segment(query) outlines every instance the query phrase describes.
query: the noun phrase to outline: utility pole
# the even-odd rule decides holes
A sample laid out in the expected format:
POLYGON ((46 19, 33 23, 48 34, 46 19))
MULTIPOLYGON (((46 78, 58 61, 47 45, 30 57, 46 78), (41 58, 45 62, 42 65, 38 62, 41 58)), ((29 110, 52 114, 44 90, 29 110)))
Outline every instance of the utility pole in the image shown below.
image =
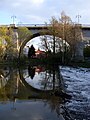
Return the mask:
POLYGON ((11 16, 13 23, 14 24, 16 16, 14 15, 12 16, 11 16))
POLYGON ((82 15, 77 14, 79 15, 76 15, 76 17, 78 20, 78 24, 79 24, 81 16, 82 15))

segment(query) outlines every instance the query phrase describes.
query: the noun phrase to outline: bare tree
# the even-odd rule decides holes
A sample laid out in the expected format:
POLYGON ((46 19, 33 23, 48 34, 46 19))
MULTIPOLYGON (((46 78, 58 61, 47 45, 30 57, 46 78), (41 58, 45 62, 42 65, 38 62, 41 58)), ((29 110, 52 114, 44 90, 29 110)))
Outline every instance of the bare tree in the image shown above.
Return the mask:
MULTIPOLYGON (((51 45, 53 49, 53 54, 55 55, 56 50, 57 46, 58 43, 58 48, 62 50, 63 55, 62 56, 62 61, 64 61, 64 57, 67 50, 68 45, 67 47, 68 43, 69 44, 72 55, 72 57, 74 53, 75 55, 75 49, 76 49, 75 47, 77 43, 77 42, 81 40, 81 30, 80 25, 77 25, 72 22, 71 18, 67 15, 66 15, 64 11, 63 12, 62 10, 61 15, 59 19, 57 19, 54 17, 51 18, 50 23, 50 27, 48 27, 48 29, 49 33, 53 36, 51 37, 49 36, 49 39, 53 40, 52 41, 52 45, 51 45), (60 42, 57 41, 61 40, 60 41, 60 42), (62 40, 62 44, 61 42, 62 40)), ((48 48, 48 39, 47 37, 44 37, 42 40, 43 45, 47 50, 48 48)), ((49 42, 50 44, 50 41, 49 42)))

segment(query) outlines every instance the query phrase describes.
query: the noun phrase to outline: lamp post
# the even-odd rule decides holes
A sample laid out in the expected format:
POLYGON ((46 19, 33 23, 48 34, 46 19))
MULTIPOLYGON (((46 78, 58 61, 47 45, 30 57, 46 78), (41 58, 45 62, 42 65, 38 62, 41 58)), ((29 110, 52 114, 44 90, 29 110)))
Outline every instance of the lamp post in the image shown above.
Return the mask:
POLYGON ((14 15, 12 16, 11 17, 11 18, 13 22, 13 24, 14 24, 16 16, 14 15))
POLYGON ((77 14, 79 15, 76 15, 76 17, 78 20, 78 24, 79 24, 81 16, 82 15, 77 14))

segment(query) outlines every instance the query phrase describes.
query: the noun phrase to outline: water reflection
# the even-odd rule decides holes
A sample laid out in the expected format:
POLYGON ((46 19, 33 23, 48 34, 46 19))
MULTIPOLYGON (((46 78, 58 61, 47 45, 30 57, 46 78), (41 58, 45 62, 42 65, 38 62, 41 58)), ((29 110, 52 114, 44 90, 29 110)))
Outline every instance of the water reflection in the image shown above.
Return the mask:
MULTIPOLYGON (((8 107, 11 107, 11 110, 17 110, 17 107, 14 105, 17 105, 20 110, 21 110, 27 106, 24 105, 30 104, 27 102, 31 102, 35 101, 40 103, 39 104, 43 106, 43 110, 44 108, 44 106, 42 105, 48 106, 47 112, 48 111, 52 110, 52 115, 53 117, 53 114, 57 114, 58 117, 55 117, 55 120, 57 120, 60 116, 61 120, 63 119, 63 116, 68 118, 69 114, 66 114, 66 110, 64 106, 65 101, 66 103, 67 98, 69 98, 71 97, 64 92, 65 91, 63 82, 62 77, 59 70, 59 67, 55 65, 51 66, 29 66, 31 65, 27 66, 25 67, 27 68, 21 69, 8 68, 0 69, 0 105, 3 109, 3 104, 6 104, 6 108, 8 112, 8 107), (20 108, 20 105, 24 106, 20 108), (62 118, 61 116, 62 114, 62 118), (11 103, 13 104, 10 104, 11 103)), ((35 105, 35 102, 33 108, 36 108, 37 105, 35 105)), ((40 115, 45 114, 41 112, 40 115)), ((5 117, 1 115, 1 116, 0 118, 1 118, 5 117)), ((30 108, 28 108, 31 113, 30 108)), ((51 120, 53 120, 53 119, 51 116, 51 120)), ((47 118, 42 118, 43 120, 47 118)), ((7 113, 2 113, 5 114, 7 115, 7 113)), ((22 114, 23 112, 19 113, 22 114)), ((22 119, 22 118, 23 117, 19 118, 22 119)), ((26 111, 25 113, 27 114, 26 111)))
POLYGON ((33 79, 35 75, 35 68, 30 66, 29 64, 28 69, 28 76, 32 77, 30 78, 33 79))
POLYGON ((0 101, 4 102, 5 100, 5 103, 8 99, 12 99, 12 97, 15 93, 16 95, 18 91, 18 83, 17 85, 19 75, 18 74, 17 70, 15 70, 11 68, 2 68, 4 69, 0 69, 0 94, 1 98, 0 96, 0 101))
POLYGON ((7 82, 9 73, 9 68, 8 70, 5 66, 5 68, 2 69, 4 70, 0 69, 0 89, 3 85, 4 87, 7 82))
POLYGON ((61 76, 59 71, 57 70, 59 69, 58 66, 49 66, 51 67, 47 66, 32 66, 34 67, 29 66, 28 69, 21 71, 20 72, 21 75, 23 75, 23 80, 24 78, 27 83, 35 88, 43 90, 54 90, 58 88, 60 88, 58 89, 62 88, 63 83, 62 85, 62 79, 60 78, 61 76))

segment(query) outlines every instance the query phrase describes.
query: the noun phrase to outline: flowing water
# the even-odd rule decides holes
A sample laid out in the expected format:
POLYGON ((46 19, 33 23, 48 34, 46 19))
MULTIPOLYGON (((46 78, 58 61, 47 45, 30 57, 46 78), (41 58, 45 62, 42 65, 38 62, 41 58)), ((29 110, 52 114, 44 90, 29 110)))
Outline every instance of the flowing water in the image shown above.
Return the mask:
POLYGON ((19 67, 15 69, 10 67, 4 67, 0 69, 0 120, 90 120, 90 78, 89 80, 90 69, 78 68, 63 67, 54 65, 52 66, 44 65, 46 66, 39 66, 41 65, 35 66, 30 66, 30 65, 23 68, 19 68, 19 67))

